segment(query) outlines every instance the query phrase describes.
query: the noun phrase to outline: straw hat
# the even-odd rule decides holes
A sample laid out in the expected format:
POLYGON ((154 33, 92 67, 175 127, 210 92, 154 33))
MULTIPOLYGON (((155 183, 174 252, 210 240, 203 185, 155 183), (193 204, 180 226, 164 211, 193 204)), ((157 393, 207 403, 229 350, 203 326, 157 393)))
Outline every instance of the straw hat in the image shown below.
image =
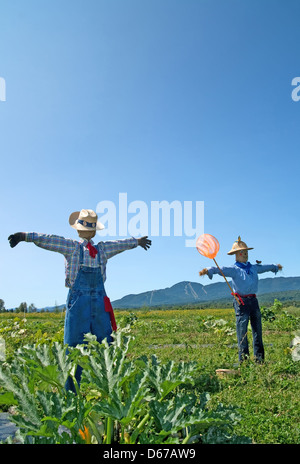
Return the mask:
POLYGON ((100 230, 105 228, 102 223, 98 221, 98 216, 93 210, 89 209, 83 209, 80 211, 74 212, 70 215, 69 219, 69 223, 71 227, 77 230, 87 231, 100 230))
POLYGON ((241 242, 241 237, 239 236, 237 241, 234 242, 232 246, 232 249, 226 254, 231 255, 232 255, 239 251, 246 250, 250 250, 254 249, 252 248, 247 247, 246 243, 242 241, 241 242))

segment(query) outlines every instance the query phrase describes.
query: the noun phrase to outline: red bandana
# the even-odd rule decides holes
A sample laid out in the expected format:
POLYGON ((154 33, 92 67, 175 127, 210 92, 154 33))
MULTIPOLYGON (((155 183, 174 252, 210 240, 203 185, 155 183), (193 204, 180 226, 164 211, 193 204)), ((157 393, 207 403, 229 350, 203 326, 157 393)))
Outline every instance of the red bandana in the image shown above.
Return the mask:
POLYGON ((104 301, 105 311, 109 313, 111 322, 112 329, 113 331, 117 331, 117 327, 116 322, 114 315, 113 309, 109 298, 106 296, 104 296, 104 301))
POLYGON ((98 252, 98 251, 89 241, 86 246, 88 248, 90 256, 94 259, 98 252))

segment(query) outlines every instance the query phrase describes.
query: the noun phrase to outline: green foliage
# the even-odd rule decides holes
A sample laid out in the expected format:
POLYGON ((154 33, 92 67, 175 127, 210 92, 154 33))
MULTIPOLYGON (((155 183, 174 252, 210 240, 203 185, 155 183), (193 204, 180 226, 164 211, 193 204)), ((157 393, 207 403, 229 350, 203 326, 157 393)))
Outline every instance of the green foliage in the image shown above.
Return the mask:
POLYGON ((294 330, 298 328, 300 324, 300 318, 294 315, 283 309, 283 304, 279 300, 275 299, 273 305, 269 307, 261 307, 262 321, 274 323, 274 329, 287 330, 294 330))
POLYGON ((75 348, 69 348, 70 354, 66 354, 66 347, 58 342, 21 347, 10 363, 0 366, 0 384, 5 391, 0 397, 0 403, 14 404, 18 414, 11 417, 20 429, 20 436, 24 443, 143 443, 187 443, 209 439, 209 429, 221 425, 230 427, 239 417, 231 408, 218 405, 216 410, 208 408, 209 395, 198 395, 192 392, 195 363, 169 363, 163 364, 153 355, 150 361, 144 356, 134 361, 127 358, 129 350, 134 341, 132 337, 126 336, 126 331, 119 330, 112 344, 108 345, 106 341, 99 344, 92 335, 87 335, 85 345, 79 345, 75 348), (65 390, 64 385, 70 374, 76 386, 77 394, 65 390), (78 364, 84 369, 80 389, 75 380, 75 371, 78 364))
POLYGON ((261 309, 261 313, 262 319, 263 321, 272 322, 275 320, 275 315, 274 311, 270 308, 269 308, 262 306, 261 309))
POLYGON ((270 308, 275 316, 274 320, 263 319, 263 335, 266 359, 262 366, 252 362, 252 335, 250 325, 248 332, 251 359, 238 368, 234 310, 227 309, 148 311, 116 312, 117 324, 123 334, 109 347, 97 344, 92 336, 86 346, 76 347, 66 359, 63 344, 63 314, 41 313, 26 314, 26 318, 10 313, 0 314, 0 336, 6 345, 6 360, 0 363, 10 390, 0 386, 0 410, 6 411, 11 405, 17 412, 16 419, 21 428, 21 441, 31 443, 105 443, 109 442, 124 443, 238 443, 247 441, 246 435, 255 443, 300 443, 299 414, 300 364, 298 360, 300 313, 297 306, 280 306, 275 302, 270 308), (64 383, 68 370, 72 376, 77 365, 83 366, 84 372, 78 396, 64 391, 64 383), (192 411, 204 411, 207 423, 203 426, 189 422, 192 411), (218 377, 215 371, 220 368, 236 369, 239 375, 218 377), (222 408, 227 419, 221 424, 222 408), (171 411, 175 408, 177 412, 173 420, 171 411), (179 427, 186 418, 185 428, 179 427), (186 405, 181 411, 181 403, 186 405), (61 349, 55 348, 57 342, 61 349))
POLYGON ((41 319, 41 315, 33 316, 26 314, 27 318, 8 313, 0 321, 0 337, 4 337, 6 344, 6 356, 9 361, 14 356, 16 349, 22 346, 26 343, 31 343, 42 344, 56 341, 61 342, 63 339, 63 324, 64 322, 62 318, 54 318, 52 314, 47 320, 41 319))

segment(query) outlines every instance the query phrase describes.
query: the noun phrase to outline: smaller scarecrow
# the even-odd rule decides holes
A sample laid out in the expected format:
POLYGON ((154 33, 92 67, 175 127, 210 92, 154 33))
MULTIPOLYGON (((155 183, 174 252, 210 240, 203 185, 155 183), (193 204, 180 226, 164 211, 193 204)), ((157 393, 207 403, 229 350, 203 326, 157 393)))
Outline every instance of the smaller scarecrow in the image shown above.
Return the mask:
MULTIPOLYGON (((69 225, 76 230, 81 240, 66 239, 60 236, 35 233, 27 233, 19 232, 8 237, 11 247, 15 247, 20 241, 32 242, 37 246, 52 251, 60 253, 65 256, 65 285, 69 290, 66 307, 64 334, 64 343, 73 346, 83 343, 85 333, 93 333, 101 343, 105 337, 109 343, 113 340, 111 335, 117 328, 111 303, 105 292, 104 283, 106 279, 106 268, 107 260, 119 253, 140 246, 146 250, 150 247, 151 241, 146 237, 134 238, 112 241, 100 241, 95 246, 92 240, 98 230, 105 228, 98 220, 97 214, 91 209, 83 209, 71 214, 69 218, 69 225)), ((68 378, 66 388, 75 391, 72 380, 68 378)), ((76 379, 79 384, 82 368, 77 368, 76 379)))
POLYGON ((211 267, 202 269, 199 273, 200 276, 207 275, 211 280, 214 274, 222 275, 225 279, 227 283, 226 276, 232 278, 233 296, 235 297, 233 302, 236 318, 236 325, 239 355, 239 361, 241 362, 249 356, 249 351, 247 335, 247 331, 249 320, 251 324, 253 336, 253 347, 255 360, 260 363, 264 361, 264 349, 262 337, 262 328, 260 308, 256 296, 258 285, 258 274, 270 271, 276 273, 283 268, 280 264, 263 265, 258 262, 252 265, 248 260, 248 250, 254 249, 248 247, 239 236, 237 241, 235 241, 231 249, 227 254, 235 256, 236 261, 234 265, 229 267, 211 267))

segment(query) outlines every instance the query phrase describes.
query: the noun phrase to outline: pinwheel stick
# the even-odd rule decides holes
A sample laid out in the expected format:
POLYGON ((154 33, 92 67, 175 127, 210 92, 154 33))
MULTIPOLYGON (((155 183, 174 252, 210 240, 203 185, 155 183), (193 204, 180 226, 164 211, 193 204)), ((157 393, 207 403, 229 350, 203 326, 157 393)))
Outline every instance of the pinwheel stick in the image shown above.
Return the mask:
POLYGON ((215 263, 225 280, 228 286, 231 291, 231 293, 235 298, 238 304, 240 304, 240 302, 238 298, 234 293, 230 285, 221 269, 215 259, 214 257, 213 259, 215 263))

